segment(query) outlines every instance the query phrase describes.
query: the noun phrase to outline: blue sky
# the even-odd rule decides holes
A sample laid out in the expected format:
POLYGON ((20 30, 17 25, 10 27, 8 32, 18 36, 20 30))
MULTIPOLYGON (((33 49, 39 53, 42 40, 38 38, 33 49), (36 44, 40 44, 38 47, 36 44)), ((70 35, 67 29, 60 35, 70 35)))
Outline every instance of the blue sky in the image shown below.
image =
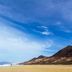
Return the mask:
POLYGON ((0 0, 0 61, 6 61, 15 62, 19 62, 27 60, 37 56, 42 55, 50 56, 52 55, 62 48, 68 45, 72 45, 72 0, 0 0))

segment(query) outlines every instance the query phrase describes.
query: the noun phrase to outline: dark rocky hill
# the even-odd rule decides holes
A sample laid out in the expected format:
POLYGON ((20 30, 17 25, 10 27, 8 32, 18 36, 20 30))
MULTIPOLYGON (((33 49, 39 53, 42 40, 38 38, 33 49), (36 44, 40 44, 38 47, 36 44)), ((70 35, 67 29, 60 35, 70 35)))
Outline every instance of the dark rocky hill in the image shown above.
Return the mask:
POLYGON ((72 64, 72 46, 68 46, 64 48, 59 51, 52 56, 51 57, 47 57, 42 55, 36 58, 30 59, 32 60, 25 62, 19 64, 22 65, 26 65, 39 64, 72 64))
POLYGON ((72 46, 68 46, 64 48, 59 51, 55 54, 54 53, 53 57, 71 57, 72 55, 72 46))

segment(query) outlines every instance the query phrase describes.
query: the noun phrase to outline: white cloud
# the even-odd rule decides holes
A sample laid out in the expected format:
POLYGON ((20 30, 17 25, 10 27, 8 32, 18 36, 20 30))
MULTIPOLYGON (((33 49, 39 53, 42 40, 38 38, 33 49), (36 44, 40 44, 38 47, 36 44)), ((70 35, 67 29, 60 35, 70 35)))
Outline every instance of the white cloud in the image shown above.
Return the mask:
POLYGON ((43 30, 44 31, 39 31, 35 30, 33 31, 41 33, 43 35, 53 35, 53 33, 49 31, 48 32, 48 27, 46 26, 37 26, 38 28, 43 30))
POLYGON ((34 30, 33 31, 41 34, 44 35, 48 36, 49 35, 53 35, 53 33, 47 30, 42 31, 34 30))
POLYGON ((72 33, 72 31, 69 27, 64 25, 65 24, 60 24, 62 25, 58 25, 60 26, 58 27, 60 31, 62 31, 66 33, 72 33))
POLYGON ((61 21, 57 21, 56 24, 56 25, 60 25, 59 26, 63 24, 61 21))
POLYGON ((40 32, 44 35, 52 35, 54 34, 47 29, 49 28, 43 27, 46 29, 42 32, 40 32))
POLYGON ((42 32, 40 32, 44 35, 51 35, 53 33, 46 31, 42 32))
POLYGON ((46 26, 41 26, 42 28, 47 29, 49 28, 46 26))
MULTIPOLYGON (((29 34, 26 34, 22 35, 22 33, 15 29, 4 25, 2 25, 4 24, 0 25, 0 49, 3 49, 11 51, 15 50, 15 51, 19 50, 17 51, 22 50, 24 50, 24 52, 29 50, 30 51, 37 51, 39 52, 43 49, 41 48, 47 47, 45 46, 50 46, 51 42, 49 40, 48 43, 44 42, 37 41, 32 39, 31 37, 31 39, 26 36, 29 34), (49 45, 47 45, 47 44, 48 44, 49 45)), ((42 34, 49 35, 45 33, 44 33, 42 34)))
POLYGON ((72 31, 67 29, 63 31, 67 33, 72 33, 72 31))
POLYGON ((54 44, 53 40, 50 39, 48 40, 46 42, 45 41, 43 45, 44 47, 45 48, 49 48, 54 44))

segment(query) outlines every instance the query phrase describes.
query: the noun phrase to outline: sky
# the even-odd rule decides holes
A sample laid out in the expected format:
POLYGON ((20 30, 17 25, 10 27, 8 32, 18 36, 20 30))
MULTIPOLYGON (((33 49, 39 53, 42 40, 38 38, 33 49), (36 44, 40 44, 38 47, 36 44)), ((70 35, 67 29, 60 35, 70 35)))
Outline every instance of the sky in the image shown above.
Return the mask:
POLYGON ((16 62, 22 62, 30 59, 34 57, 36 57, 40 55, 50 56, 52 55, 61 49, 69 45, 72 45, 72 0, 0 0, 0 61, 7 61, 15 63, 16 62))

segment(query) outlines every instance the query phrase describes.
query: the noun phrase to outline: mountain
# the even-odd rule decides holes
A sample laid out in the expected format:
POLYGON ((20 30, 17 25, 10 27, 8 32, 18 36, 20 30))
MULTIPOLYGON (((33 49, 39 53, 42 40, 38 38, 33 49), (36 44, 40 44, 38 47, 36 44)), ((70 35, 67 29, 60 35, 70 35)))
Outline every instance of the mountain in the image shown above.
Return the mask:
POLYGON ((52 56, 48 57, 42 55, 36 58, 34 58, 26 62, 20 63, 18 64, 21 65, 26 65, 39 64, 72 64, 72 46, 68 46, 60 50, 52 56))
POLYGON ((12 64, 10 62, 0 62, 0 65, 5 65, 12 64))
POLYGON ((59 51, 55 54, 54 53, 53 57, 72 57, 72 46, 68 46, 64 48, 59 51))

